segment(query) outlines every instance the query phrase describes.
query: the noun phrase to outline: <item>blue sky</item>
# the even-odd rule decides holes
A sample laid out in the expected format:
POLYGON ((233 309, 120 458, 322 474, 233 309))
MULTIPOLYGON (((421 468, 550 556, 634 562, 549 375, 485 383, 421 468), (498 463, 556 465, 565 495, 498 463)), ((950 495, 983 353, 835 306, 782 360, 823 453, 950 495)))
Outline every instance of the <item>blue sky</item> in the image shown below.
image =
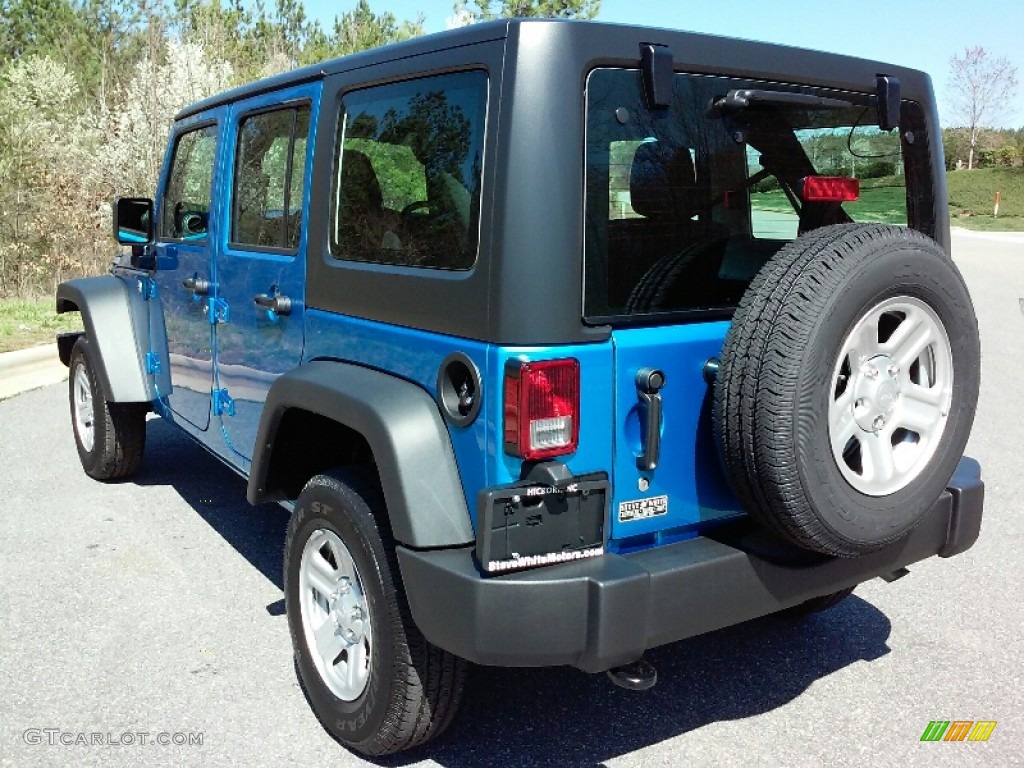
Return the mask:
MULTIPOLYGON (((799 46, 881 60, 924 70, 932 76, 944 122, 949 59, 965 47, 979 45, 994 54, 1009 58, 1017 67, 1021 86, 1002 123, 1008 127, 1024 127, 1024 0, 994 0, 966 3, 949 0, 853 0, 845 3, 832 0, 694 0, 602 0, 599 21, 667 27, 799 46)), ((452 15, 452 0, 369 0, 374 12, 390 11, 400 20, 424 14, 427 32, 443 31, 446 18, 452 15)), ((335 16, 354 7, 357 0, 303 0, 308 14, 329 28, 335 16)))

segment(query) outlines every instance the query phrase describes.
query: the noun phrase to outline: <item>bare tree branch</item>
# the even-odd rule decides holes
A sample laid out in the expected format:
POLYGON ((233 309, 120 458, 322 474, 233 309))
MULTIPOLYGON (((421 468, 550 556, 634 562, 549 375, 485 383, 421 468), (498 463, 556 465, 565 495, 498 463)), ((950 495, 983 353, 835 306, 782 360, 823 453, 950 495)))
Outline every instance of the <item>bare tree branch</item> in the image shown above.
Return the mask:
POLYGON ((969 141, 968 169, 973 168, 975 151, 982 129, 991 126, 1007 113, 1009 103, 1013 98, 1017 90, 1016 68, 1004 57, 992 57, 982 46, 965 48, 963 55, 951 57, 949 86, 953 118, 968 129, 969 141))

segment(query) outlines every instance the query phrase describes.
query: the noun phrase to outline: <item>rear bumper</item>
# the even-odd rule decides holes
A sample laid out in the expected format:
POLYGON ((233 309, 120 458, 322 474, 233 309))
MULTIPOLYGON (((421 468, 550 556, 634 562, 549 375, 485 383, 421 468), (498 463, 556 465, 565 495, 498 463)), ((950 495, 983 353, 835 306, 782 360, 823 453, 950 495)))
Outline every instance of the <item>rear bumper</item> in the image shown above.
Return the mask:
POLYGON ((592 673, 633 661, 647 649, 759 617, 874 578, 935 555, 948 558, 971 547, 980 533, 984 492, 978 462, 964 458, 945 492, 920 524, 907 537, 871 555, 847 559, 803 555, 796 559, 757 548, 757 534, 745 527, 625 555, 607 554, 596 558, 497 576, 481 576, 470 549, 419 551, 398 547, 399 561, 414 620, 430 642, 476 663, 500 666, 537 666, 570 665, 592 673))

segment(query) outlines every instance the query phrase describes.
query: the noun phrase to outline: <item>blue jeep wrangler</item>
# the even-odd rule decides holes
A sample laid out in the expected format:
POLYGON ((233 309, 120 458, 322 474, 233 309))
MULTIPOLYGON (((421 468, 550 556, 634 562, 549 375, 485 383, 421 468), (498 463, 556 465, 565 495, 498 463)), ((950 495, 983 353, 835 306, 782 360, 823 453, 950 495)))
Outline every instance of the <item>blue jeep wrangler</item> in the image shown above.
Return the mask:
POLYGON ((247 85, 185 108, 174 124, 155 200, 122 197, 115 204, 114 235, 125 247, 108 275, 64 282, 56 291, 57 311, 82 313, 85 332, 59 338, 60 357, 70 368, 70 411, 82 466, 100 481, 127 478, 140 466, 149 410, 176 424, 247 480, 250 503, 277 501, 291 510, 285 553, 285 599, 298 672, 315 713, 332 736, 362 753, 379 755, 417 746, 441 732, 457 712, 467 662, 506 666, 570 665, 642 689, 656 680, 644 650, 777 611, 827 608, 868 578, 897 579, 912 562, 966 551, 979 534, 983 496, 978 464, 962 457, 975 412, 980 356, 976 320, 964 282, 952 262, 940 133, 930 79, 923 73, 876 62, 665 30, 549 21, 501 21, 408 41, 247 85))

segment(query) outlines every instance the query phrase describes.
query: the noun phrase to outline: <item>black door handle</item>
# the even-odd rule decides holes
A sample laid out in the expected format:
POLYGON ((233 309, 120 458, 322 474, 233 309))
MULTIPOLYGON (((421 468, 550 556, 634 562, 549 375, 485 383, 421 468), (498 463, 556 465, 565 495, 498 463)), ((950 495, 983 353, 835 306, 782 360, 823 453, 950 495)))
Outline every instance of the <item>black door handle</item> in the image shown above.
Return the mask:
POLYGON ((283 295, 257 294, 253 299, 254 303, 259 307, 270 310, 279 315, 289 315, 292 309, 292 300, 288 297, 283 295))
POLYGON ((637 468, 646 471, 654 470, 658 465, 660 454, 660 436, 662 404, 659 392, 665 383, 665 376, 662 371, 651 368, 642 368, 637 373, 635 380, 639 400, 642 436, 642 453, 637 459, 637 468))
POLYGON ((186 278, 182 283, 183 287, 189 290, 194 294, 198 296, 203 296, 208 295, 210 286, 209 282, 207 280, 196 277, 192 277, 190 278, 186 278))

